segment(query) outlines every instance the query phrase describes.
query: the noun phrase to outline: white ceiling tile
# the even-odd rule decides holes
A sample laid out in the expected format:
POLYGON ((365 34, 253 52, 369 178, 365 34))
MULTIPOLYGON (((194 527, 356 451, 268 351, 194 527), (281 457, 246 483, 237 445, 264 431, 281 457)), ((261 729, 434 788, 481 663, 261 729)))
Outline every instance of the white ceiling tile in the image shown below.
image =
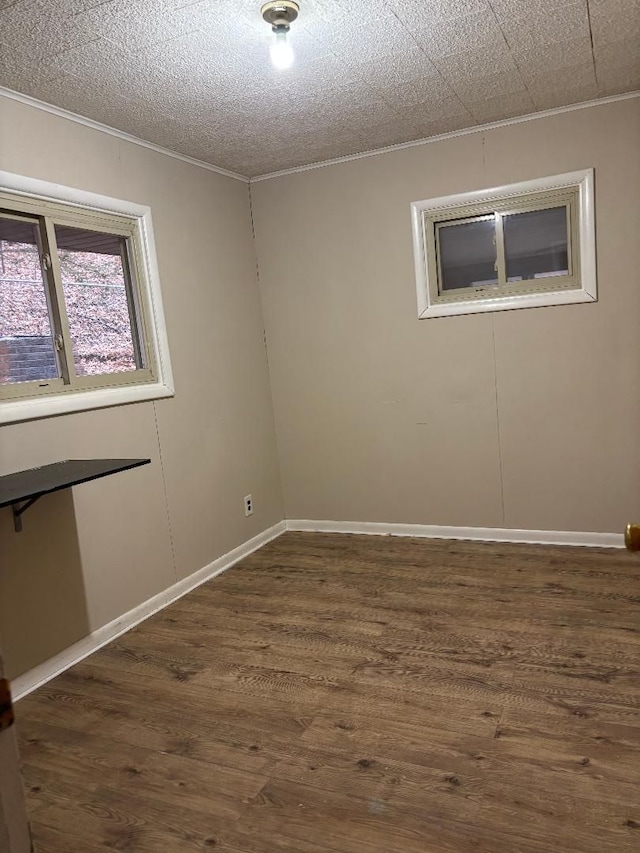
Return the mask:
POLYGON ((293 68, 280 73, 271 66, 268 47, 273 37, 260 15, 260 3, 231 0, 13 0, 0 3, 0 83, 191 156, 249 175, 441 133, 600 95, 618 93, 638 87, 638 0, 590 0, 596 60, 595 74, 583 0, 326 0, 302 0, 300 17, 290 32, 296 56, 293 68))
POLYGON ((254 101, 255 107, 253 114, 253 121, 259 115, 261 120, 272 115, 280 115, 294 120, 296 127, 308 124, 321 131, 325 126, 332 127, 344 123, 348 126, 355 122, 360 112, 370 121, 376 121, 375 116, 381 113, 397 112, 393 105, 384 100, 379 93, 375 93, 364 81, 355 81, 348 91, 344 90, 333 92, 320 93, 316 91, 307 91, 290 98, 283 94, 269 92, 254 101))
MULTIPOLYGON (((348 57, 352 61, 365 61, 373 57, 405 52, 414 49, 416 45, 415 40, 393 12, 386 7, 381 7, 376 14, 368 14, 363 17, 357 16, 351 6, 339 9, 326 25, 322 25, 316 33, 316 38, 337 57, 348 57)), ((303 26, 309 26, 303 22, 303 26)))
POLYGON ((582 88, 578 87, 571 87, 568 93, 567 91, 550 90, 536 94, 534 100, 535 105, 538 110, 548 110, 593 100, 597 95, 591 86, 582 88))
POLYGON ((512 75, 517 73, 517 67, 512 54, 508 49, 506 43, 503 39, 490 50, 480 50, 474 49, 455 54, 434 58, 433 64, 448 81, 453 85, 457 82, 476 77, 499 73, 506 75, 512 75))
MULTIPOLYGON (((371 129, 368 134, 360 137, 356 140, 338 138, 322 145, 315 145, 311 154, 311 159, 303 159, 302 166, 306 163, 321 162, 328 159, 334 159, 339 157, 350 156, 379 148, 389 146, 388 138, 383 132, 379 133, 371 129)), ((413 130, 407 132, 408 139, 403 137, 400 142, 408 141, 417 138, 413 130)))
POLYGON ((417 127, 424 127, 424 125, 447 120, 459 119, 468 123, 472 123, 470 110, 455 97, 436 103, 432 102, 428 102, 410 107, 404 112, 405 120, 417 127))
MULTIPOLYGON (((247 27, 253 28, 256 32, 263 29, 268 32, 269 27, 262 19, 260 13, 261 3, 245 2, 237 2, 237 0, 185 0, 181 2, 177 0, 132 0, 137 4, 147 4, 150 14, 154 14, 153 7, 159 5, 170 5, 173 10, 184 10, 185 15, 188 15, 192 23, 213 36, 217 35, 225 37, 233 32, 242 33, 246 31, 247 27)), ((126 2, 126 0, 111 0, 115 2, 126 2)))
POLYGON ((425 78, 422 80, 378 89, 379 94, 390 104, 399 109, 424 103, 437 103, 454 98, 456 94, 440 75, 425 78))
POLYGON ((105 85, 113 87, 113 94, 118 95, 117 83, 128 74, 131 74, 135 64, 127 53, 106 40, 94 37, 92 41, 72 48, 62 53, 53 56, 45 63, 52 73, 60 74, 64 73, 75 74, 86 79, 88 89, 95 85, 105 85))
MULTIPOLYGON (((587 37, 541 45, 534 49, 519 51, 515 56, 515 60, 524 78, 531 75, 543 74, 553 71, 558 72, 570 66, 587 64, 593 62, 591 40, 587 37)), ((559 85, 563 80, 556 75, 559 85)))
POLYGON ((563 71, 562 76, 554 71, 526 76, 526 82, 527 88, 536 103, 543 97, 547 100, 550 93, 557 93, 559 103, 570 103, 576 101, 575 93, 588 94, 588 99, 597 97, 597 89, 596 76, 593 62, 590 62, 568 66, 563 71))
POLYGON ((38 0, 23 0, 0 10, 0 40, 12 50, 21 55, 23 61, 33 63, 41 59, 56 55, 64 51, 89 41, 95 37, 91 32, 78 23, 74 17, 69 17, 58 9, 50 5, 45 5, 38 0))
POLYGON ((75 21, 86 30, 97 36, 111 40, 122 47, 136 49, 146 44, 169 41, 196 29, 183 8, 174 8, 161 1, 157 3, 145 2, 141 0, 111 0, 75 16, 75 21))
POLYGON ((633 66, 640 69, 640 46, 637 38, 630 38, 619 41, 613 41, 599 44, 594 46, 594 56, 596 64, 596 68, 598 71, 616 68, 622 66, 628 67, 633 66))
POLYGON ((302 98, 324 99, 339 98, 346 102, 348 93, 358 90, 373 95, 374 87, 364 78, 352 73, 335 57, 329 57, 321 61, 311 62, 284 73, 279 72, 269 66, 261 77, 258 89, 287 99, 302 98))
POLYGON ((340 110, 333 111, 334 122, 333 133, 338 126, 344 132, 348 132, 352 126, 360 130, 383 123, 394 121, 398 124, 405 119, 406 113, 404 109, 388 103, 381 98, 374 101, 366 100, 355 101, 349 106, 345 106, 340 110))
POLYGON ((526 92, 526 88, 520 73, 516 71, 512 74, 494 74, 480 77, 476 76, 455 82, 452 87, 455 93, 463 104, 476 103, 486 98, 499 98, 500 96, 526 92))
MULTIPOLYGON (((109 0, 66 0, 62 3, 58 0, 39 0, 39 5, 52 11, 59 15, 61 14, 66 18, 71 17, 79 13, 100 5, 109 0)), ((17 0, 8 0, 4 5, 12 5, 17 0)), ((4 3, 0 0, 0 9, 4 3)))
POLYGON ((427 116, 421 123, 416 117, 415 122, 419 132, 419 138, 426 138, 452 132, 473 126, 476 122, 469 112, 459 115, 437 117, 432 119, 427 116))
POLYGON ((388 5, 392 7, 396 14, 410 29, 430 24, 448 18, 453 18, 490 11, 490 0, 388 0, 388 5))
MULTIPOLYGON (((142 55, 135 57, 105 39, 99 39, 53 58, 47 67, 52 75, 71 75, 73 79, 82 81, 82 88, 89 98, 99 94, 106 106, 111 101, 118 103, 121 98, 125 99, 137 115, 142 110, 158 107, 165 115, 178 115, 196 107, 202 111, 211 105, 210 89, 193 81, 184 79, 170 63, 158 64, 147 64, 142 55)), ((73 108, 66 104, 60 104, 69 109, 73 108)), ((82 90, 77 97, 82 98, 82 90)))
POLYGON ((594 44, 597 49, 598 45, 634 38, 636 39, 636 52, 640 49, 638 45, 640 38, 640 2, 636 0, 589 0, 590 15, 594 44))
MULTIPOLYGON (((229 42, 224 40, 212 41, 211 37, 198 30, 163 43, 141 45, 135 56, 134 64, 144 64, 147 69, 160 68, 171 70, 171 74, 185 83, 190 80, 199 85, 208 85, 223 88, 227 85, 238 92, 238 68, 241 67, 237 48, 229 48, 229 42)), ((242 79, 242 89, 251 88, 252 81, 259 80, 263 69, 269 67, 267 47, 264 58, 260 53, 253 52, 253 61, 245 64, 245 73, 242 79)))
POLYGON ((47 100, 44 95, 47 83, 56 76, 49 69, 36 66, 26 65, 16 53, 8 47, 0 43, 0 85, 5 87, 43 100, 47 100))
POLYGON ((502 30, 509 46, 515 52, 531 50, 546 45, 564 41, 590 37, 589 20, 586 0, 582 0, 551 10, 543 16, 535 12, 535 6, 531 7, 529 13, 521 17, 504 19, 501 23, 502 30))
POLYGON ((525 115, 535 111, 535 105, 530 95, 526 92, 507 95, 496 98, 489 98, 467 105, 470 112, 478 123, 492 122, 521 115, 525 115))
POLYGON ((630 91, 640 90, 640 70, 637 64, 631 65, 621 65, 607 68, 597 71, 598 93, 601 96, 614 95, 630 91))
POLYGON ((129 132, 128 128, 124 126, 132 115, 138 114, 139 106, 132 103, 122 96, 115 96, 105 97, 105 90, 96 88, 89 89, 83 79, 64 74, 57 77, 44 80, 39 85, 39 97, 46 102, 55 104, 60 107, 74 113, 79 114, 110 126, 129 132))
MULTIPOLYGON (((388 0, 349 0, 345 2, 341 0, 315 0, 314 22, 320 22, 326 25, 342 20, 344 17, 348 17, 362 24, 371 18, 380 17, 387 18, 391 5, 388 0)), ((309 17, 307 11, 309 3, 305 0, 301 0, 301 20, 308 23, 309 17)))
POLYGON ((135 114, 125 108, 122 117, 118 122, 118 126, 127 133, 157 144, 167 146, 167 140, 169 140, 171 147, 183 149, 189 137, 183 123, 160 114, 153 115, 135 114))
POLYGON ((412 30, 413 35, 431 59, 470 50, 482 50, 489 51, 498 49, 504 45, 504 37, 491 10, 455 18, 449 18, 427 23, 412 30))
POLYGON ((252 175, 261 175, 289 168, 306 165, 353 154, 366 150, 360 141, 345 140, 339 136, 328 142, 323 142, 312 136, 297 137, 295 147, 282 146, 280 150, 271 152, 256 144, 241 152, 242 161, 237 162, 236 169, 246 163, 252 175))
POLYGON ((561 7, 576 2, 576 0, 489 0, 499 22, 508 21, 514 18, 526 17, 534 15, 541 19, 553 13, 561 7))
POLYGON ((354 143, 354 148, 360 151, 368 151, 421 138, 420 128, 416 125, 414 126, 411 121, 406 121, 403 125, 401 136, 398 135, 398 121, 389 121, 377 124, 360 131, 357 139, 354 143))
POLYGON ((333 55, 319 57, 312 44, 307 45, 299 32, 293 42, 296 57, 293 68, 281 72, 274 68, 269 57, 269 33, 260 32, 245 45, 246 50, 238 50, 238 45, 230 39, 212 39, 210 35, 197 30, 169 41, 143 46, 136 54, 138 61, 144 61, 147 67, 171 68, 175 77, 182 80, 183 85, 207 86, 238 96, 238 92, 261 91, 277 88, 312 85, 318 88, 323 84, 328 87, 339 88, 346 75, 333 55))
POLYGON ((378 87, 389 85, 399 85, 432 76, 437 75, 438 71, 422 49, 416 45, 400 53, 394 53, 381 56, 371 56, 356 61, 351 56, 340 57, 339 61, 343 69, 347 72, 363 78, 373 86, 378 87))

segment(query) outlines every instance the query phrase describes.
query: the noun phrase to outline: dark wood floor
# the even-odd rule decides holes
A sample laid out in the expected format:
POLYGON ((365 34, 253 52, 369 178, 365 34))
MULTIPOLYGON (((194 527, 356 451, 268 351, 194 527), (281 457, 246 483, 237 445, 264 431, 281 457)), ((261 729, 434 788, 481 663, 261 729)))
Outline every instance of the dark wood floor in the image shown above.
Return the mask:
POLYGON ((640 558, 622 551, 288 533, 17 704, 18 726, 31 816, 39 853, 93 853, 111 851, 170 853, 214 850, 218 853, 479 853, 621 853, 640 849, 640 558))

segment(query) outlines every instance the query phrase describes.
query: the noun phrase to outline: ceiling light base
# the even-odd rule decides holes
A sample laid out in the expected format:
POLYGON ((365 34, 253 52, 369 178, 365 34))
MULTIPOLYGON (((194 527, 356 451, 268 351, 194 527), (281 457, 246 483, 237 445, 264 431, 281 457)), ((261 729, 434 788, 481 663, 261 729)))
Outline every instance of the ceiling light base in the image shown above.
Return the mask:
POLYGON ((273 0, 262 6, 261 13, 264 20, 271 25, 274 32, 287 32, 290 28, 290 24, 298 18, 299 10, 299 4, 291 0, 273 0))

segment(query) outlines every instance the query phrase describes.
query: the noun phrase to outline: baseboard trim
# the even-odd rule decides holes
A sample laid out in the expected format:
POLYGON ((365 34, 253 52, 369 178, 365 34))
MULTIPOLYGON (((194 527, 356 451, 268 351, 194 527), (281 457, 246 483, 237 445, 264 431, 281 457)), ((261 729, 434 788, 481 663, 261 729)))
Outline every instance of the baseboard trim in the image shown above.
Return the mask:
POLYGON ((272 526, 211 563, 83 638, 73 645, 14 680, 12 686, 13 700, 18 701, 121 635, 204 583, 222 573, 264 545, 288 531, 359 534, 484 541, 614 548, 624 548, 623 534, 567 531, 547 531, 389 523, 288 519, 272 526))
POLYGON ((589 532, 533 530, 427 525, 414 524, 288 519, 286 525, 287 531, 347 533, 356 534, 401 536, 410 537, 521 543, 563 545, 593 547, 624 548, 624 534, 589 532))
POLYGON ((13 698, 16 702, 43 685, 135 626, 182 597, 204 583, 225 571, 261 547, 284 533, 286 529, 285 521, 281 521, 207 565, 109 623, 94 631, 63 651, 12 681, 13 698))

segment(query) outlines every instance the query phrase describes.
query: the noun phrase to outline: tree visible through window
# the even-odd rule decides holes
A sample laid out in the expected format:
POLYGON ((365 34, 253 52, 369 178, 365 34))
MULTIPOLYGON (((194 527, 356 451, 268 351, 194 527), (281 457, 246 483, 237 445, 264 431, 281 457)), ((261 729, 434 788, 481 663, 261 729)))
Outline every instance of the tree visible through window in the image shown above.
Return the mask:
POLYGON ((173 396, 172 375, 163 313, 150 208, 140 205, 0 171, 0 424, 40 417, 173 396))
POLYGON ((0 239, 0 381, 4 383, 54 378, 58 373, 44 279, 41 267, 37 228, 34 224, 26 222, 8 232, 5 219, 0 219, 0 237, 10 237, 13 239, 0 239))
MULTIPOLYGON (((124 240, 115 236, 107 250, 81 251, 61 247, 58 239, 58 256, 73 349, 75 372, 80 376, 136 370, 136 364, 121 251, 124 240)), ((51 378, 57 375, 57 370, 48 308, 35 230, 31 227, 31 238, 28 242, 0 239, 0 336, 7 350, 13 341, 15 352, 25 353, 22 369, 13 364, 13 373, 8 363, 0 364, 0 382, 51 378), (27 358, 28 353, 37 353, 38 357, 27 358)))
POLYGON ((57 226, 55 230, 63 289, 73 350, 76 375, 90 375, 129 371, 137 369, 125 280, 126 246, 124 238, 57 226))

